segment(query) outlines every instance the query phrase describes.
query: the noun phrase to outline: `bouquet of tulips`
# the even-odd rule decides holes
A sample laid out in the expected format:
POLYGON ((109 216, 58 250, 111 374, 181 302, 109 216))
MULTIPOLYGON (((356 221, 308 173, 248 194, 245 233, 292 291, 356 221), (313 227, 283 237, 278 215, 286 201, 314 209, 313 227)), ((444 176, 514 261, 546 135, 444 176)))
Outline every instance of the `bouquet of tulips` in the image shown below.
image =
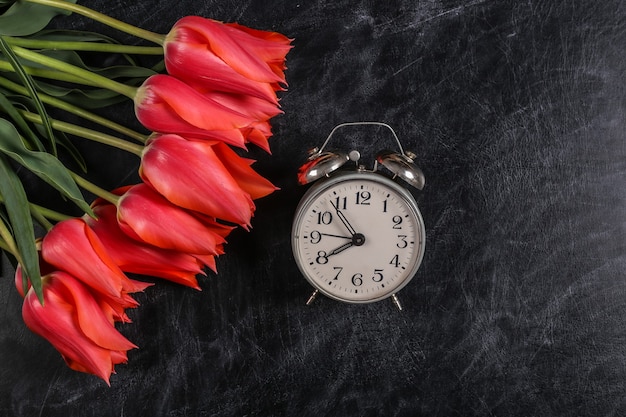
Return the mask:
POLYGON ((59 351, 70 368, 96 375, 108 383, 115 365, 127 362, 127 350, 137 347, 116 329, 117 322, 130 322, 125 310, 139 306, 133 295, 153 284, 128 277, 135 274, 161 278, 198 289, 197 276, 216 268, 215 257, 223 253, 225 240, 234 227, 250 227, 256 200, 273 192, 277 188, 252 168, 253 161, 242 156, 250 144, 269 152, 270 119, 281 113, 276 93, 285 88, 285 57, 291 47, 291 40, 280 34, 190 15, 177 21, 165 36, 120 22, 70 1, 58 0, 11 0, 0 20, 0 248, 16 262, 15 285, 24 299, 22 314, 27 327, 48 340, 59 351), (89 181, 62 162, 65 154, 79 167, 82 160, 72 143, 75 138, 97 141, 131 152, 138 157, 140 182, 109 191, 89 181), (101 35, 44 30, 52 16, 72 12, 81 14, 148 41, 157 46, 121 45, 101 35), (18 172, 25 168, 54 188, 61 197, 74 203, 85 214, 70 216, 30 202, 18 172), (128 98, 133 101, 137 119, 147 132, 134 131, 96 114, 95 108, 114 105, 128 98), (80 52, 116 54, 127 60, 128 65, 94 68, 80 60, 80 52), (153 68, 138 67, 131 56, 139 53, 163 57, 153 68), (102 127, 107 133, 62 120, 64 113, 102 127), (85 202, 83 190, 97 196, 93 202, 85 202), (46 232, 36 236, 37 227, 46 232), (22 14, 22 24, 14 24, 22 14))

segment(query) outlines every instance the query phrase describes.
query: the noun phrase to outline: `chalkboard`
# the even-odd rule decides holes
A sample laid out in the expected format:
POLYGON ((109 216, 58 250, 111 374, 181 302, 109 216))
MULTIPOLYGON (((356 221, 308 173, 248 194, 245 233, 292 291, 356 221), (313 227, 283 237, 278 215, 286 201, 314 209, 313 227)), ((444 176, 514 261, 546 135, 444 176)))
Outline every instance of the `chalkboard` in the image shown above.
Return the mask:
MULTIPOLYGON (((3 258, 0 297, 0 415, 13 416, 572 416, 622 415, 626 414, 626 150, 625 141, 626 11, 619 0, 489 1, 302 1, 270 0, 222 1, 92 0, 79 3, 159 33, 166 33, 178 18, 194 14, 281 33, 295 40, 287 59, 288 90, 280 94, 283 114, 273 119, 272 155, 250 148, 257 169, 281 189, 258 202, 250 231, 239 229, 229 237, 225 255, 218 258, 218 272, 200 280, 202 292, 162 282, 136 296, 142 306, 129 312, 132 322, 117 328, 140 348, 130 351, 128 364, 117 366, 109 387, 96 377, 70 370, 49 343, 27 330, 21 318, 21 298, 14 289, 11 265, 3 258), (415 192, 426 226, 426 250, 422 266, 409 285, 398 294, 404 308, 400 311, 389 301, 353 306, 322 297, 305 306, 312 289, 299 273, 290 248, 291 222, 297 203, 307 188, 297 184, 296 173, 310 149, 321 144, 335 124, 354 121, 381 121, 393 126, 405 148, 413 151, 426 177, 425 189, 415 192)), ((94 145, 80 145, 90 164, 99 165, 97 180, 112 188, 135 179, 138 161, 94 145)), ((367 162, 377 151, 394 145, 380 128, 362 127, 345 134, 333 146, 359 150, 367 162)), ((74 15, 53 20, 53 26, 103 32, 126 43, 134 39, 74 15)), ((126 124, 135 124, 130 102, 104 112, 126 124)))

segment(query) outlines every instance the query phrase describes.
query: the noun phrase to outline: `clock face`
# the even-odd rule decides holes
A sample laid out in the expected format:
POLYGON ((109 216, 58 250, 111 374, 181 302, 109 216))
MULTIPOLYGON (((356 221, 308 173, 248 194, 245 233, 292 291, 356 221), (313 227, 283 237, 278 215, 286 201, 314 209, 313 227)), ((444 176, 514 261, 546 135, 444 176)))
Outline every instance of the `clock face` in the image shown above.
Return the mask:
POLYGON ((409 192, 393 181, 379 174, 365 171, 338 175, 317 184, 306 193, 297 210, 293 226, 292 243, 295 259, 301 271, 313 286, 329 297, 347 302, 372 302, 388 297, 406 285, 417 271, 423 257, 425 236, 423 221, 414 199, 409 192))

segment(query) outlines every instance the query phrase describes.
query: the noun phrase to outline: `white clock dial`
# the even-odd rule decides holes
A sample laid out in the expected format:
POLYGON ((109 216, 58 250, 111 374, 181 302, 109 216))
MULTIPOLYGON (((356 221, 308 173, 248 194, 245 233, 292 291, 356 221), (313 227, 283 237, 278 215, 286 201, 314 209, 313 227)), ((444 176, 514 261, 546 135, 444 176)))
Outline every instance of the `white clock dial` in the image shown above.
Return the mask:
POLYGON ((410 281, 420 265, 424 251, 424 225, 415 201, 410 193, 393 181, 379 174, 366 171, 335 176, 311 188, 301 201, 294 220, 292 240, 294 255, 301 271, 314 287, 331 298, 351 302, 370 302, 379 300, 394 294, 410 281))

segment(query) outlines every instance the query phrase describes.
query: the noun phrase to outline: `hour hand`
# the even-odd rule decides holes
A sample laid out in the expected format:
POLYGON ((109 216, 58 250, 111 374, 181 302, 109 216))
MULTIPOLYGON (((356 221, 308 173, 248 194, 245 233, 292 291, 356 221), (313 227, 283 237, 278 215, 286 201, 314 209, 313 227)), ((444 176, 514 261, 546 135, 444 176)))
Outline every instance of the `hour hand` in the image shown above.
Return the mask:
POLYGON ((352 246, 353 246, 354 243, 351 241, 349 242, 347 242, 340 246, 334 249, 327 253, 326 257, 331 257, 329 256, 335 255, 347 249, 352 246))

